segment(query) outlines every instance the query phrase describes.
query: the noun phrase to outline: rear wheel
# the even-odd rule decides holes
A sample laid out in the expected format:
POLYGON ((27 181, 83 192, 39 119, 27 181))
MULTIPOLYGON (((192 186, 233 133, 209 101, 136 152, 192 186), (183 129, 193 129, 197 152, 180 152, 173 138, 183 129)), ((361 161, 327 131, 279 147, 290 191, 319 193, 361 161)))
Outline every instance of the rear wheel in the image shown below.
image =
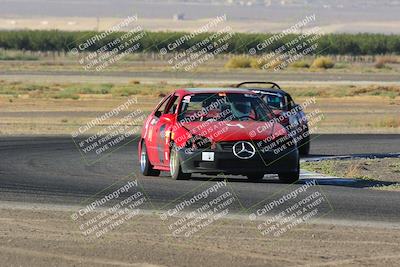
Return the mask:
POLYGON ((253 174, 248 174, 246 175, 248 179, 248 180, 253 181, 259 181, 263 179, 264 175, 264 173, 251 173, 253 174))
POLYGON ((191 175, 190 173, 183 173, 182 170, 177 150, 175 146, 173 146, 170 153, 170 172, 172 179, 177 180, 185 180, 190 179, 191 175))
POLYGON ((160 171, 153 168, 148 158, 146 145, 143 143, 142 145, 140 159, 140 165, 141 173, 145 176, 158 176, 160 175, 160 171))

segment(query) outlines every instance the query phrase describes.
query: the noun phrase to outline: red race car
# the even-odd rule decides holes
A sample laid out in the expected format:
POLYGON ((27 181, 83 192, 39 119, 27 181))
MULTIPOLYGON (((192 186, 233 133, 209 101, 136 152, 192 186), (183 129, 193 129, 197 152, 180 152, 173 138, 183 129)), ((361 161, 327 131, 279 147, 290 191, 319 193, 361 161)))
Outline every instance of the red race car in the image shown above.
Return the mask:
POLYGON ((196 88, 192 89, 179 89, 163 98, 146 120, 143 127, 139 144, 140 169, 144 176, 157 176, 162 171, 169 171, 173 179, 189 179, 192 173, 197 173, 213 175, 222 174, 246 175, 250 180, 261 180, 265 174, 278 174, 281 181, 291 183, 299 180, 299 154, 296 143, 288 133, 284 126, 277 122, 275 115, 265 102, 256 94, 247 89, 227 88, 196 88))

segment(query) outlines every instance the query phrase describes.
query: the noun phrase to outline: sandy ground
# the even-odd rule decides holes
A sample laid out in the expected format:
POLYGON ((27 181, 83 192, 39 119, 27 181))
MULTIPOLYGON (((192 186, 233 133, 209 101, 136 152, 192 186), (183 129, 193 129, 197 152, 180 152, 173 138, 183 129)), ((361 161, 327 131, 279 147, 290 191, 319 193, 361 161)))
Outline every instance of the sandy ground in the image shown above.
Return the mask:
POLYGON ((190 238, 173 237, 157 215, 143 215, 120 226, 116 229, 97 239, 90 241, 80 233, 77 225, 70 218, 71 212, 35 209, 5 208, 0 208, 0 265, 5 266, 167 266, 313 266, 398 266, 400 243, 400 230, 382 227, 337 226, 326 224, 301 224, 279 237, 265 237, 258 232, 255 226, 246 221, 238 219, 226 219, 218 221, 203 232, 190 238))
MULTIPOLYGON (((82 96, 82 99, 76 100, 67 99, 63 100, 26 98, 22 97, 17 98, 5 97, 0 96, 0 135, 45 135, 69 134, 99 115, 109 111, 125 102, 128 98, 114 98, 106 96, 99 98, 82 96)), ((400 101, 387 98, 367 96, 365 97, 317 98, 316 104, 309 106, 306 111, 310 113, 318 109, 325 119, 314 124, 313 129, 315 133, 400 133, 400 128, 383 124, 387 119, 398 118, 400 101)), ((145 113, 150 112, 159 101, 159 98, 150 96, 138 96, 138 107, 145 113)), ((303 103, 307 98, 296 98, 297 103, 303 103)))

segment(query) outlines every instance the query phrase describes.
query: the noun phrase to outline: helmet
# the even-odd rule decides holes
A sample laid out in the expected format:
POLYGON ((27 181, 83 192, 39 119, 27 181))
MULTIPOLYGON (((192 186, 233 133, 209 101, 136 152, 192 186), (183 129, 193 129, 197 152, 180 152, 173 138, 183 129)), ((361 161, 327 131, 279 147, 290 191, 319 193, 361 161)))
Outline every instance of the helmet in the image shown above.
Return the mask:
POLYGON ((250 115, 251 109, 251 103, 247 101, 239 101, 235 102, 232 102, 231 105, 232 114, 237 118, 247 117, 250 115))

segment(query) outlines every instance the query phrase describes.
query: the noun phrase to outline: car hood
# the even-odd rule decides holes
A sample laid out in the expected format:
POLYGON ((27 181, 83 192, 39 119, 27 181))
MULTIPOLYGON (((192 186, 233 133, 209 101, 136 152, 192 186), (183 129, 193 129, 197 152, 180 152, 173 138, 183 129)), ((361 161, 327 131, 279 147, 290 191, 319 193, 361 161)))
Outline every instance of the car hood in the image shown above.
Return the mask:
POLYGON ((286 134, 286 131, 284 127, 278 123, 272 122, 246 121, 216 121, 212 122, 195 122, 185 123, 181 125, 193 135, 198 135, 206 137, 216 142, 227 141, 252 140, 263 140, 269 137, 274 136, 281 136, 286 134))

